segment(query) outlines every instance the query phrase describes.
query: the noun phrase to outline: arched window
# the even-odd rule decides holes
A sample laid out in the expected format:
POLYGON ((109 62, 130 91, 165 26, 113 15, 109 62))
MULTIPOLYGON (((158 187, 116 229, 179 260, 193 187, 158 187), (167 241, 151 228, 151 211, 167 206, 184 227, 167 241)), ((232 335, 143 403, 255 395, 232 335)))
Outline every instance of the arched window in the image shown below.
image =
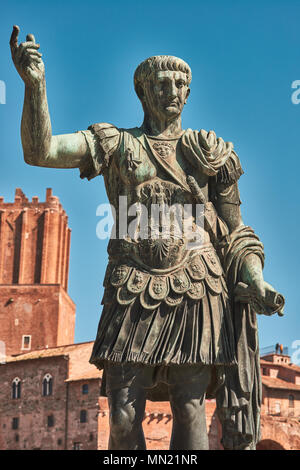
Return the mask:
POLYGON ((294 408, 294 397, 291 393, 291 395, 289 395, 289 408, 294 408))
POLYGON ((49 373, 44 376, 42 387, 42 395, 44 396, 48 396, 52 395, 52 389, 53 381, 52 377, 49 373))
POLYGON ((12 385, 12 397, 13 399, 17 399, 21 398, 21 379, 17 377, 13 380, 12 385))

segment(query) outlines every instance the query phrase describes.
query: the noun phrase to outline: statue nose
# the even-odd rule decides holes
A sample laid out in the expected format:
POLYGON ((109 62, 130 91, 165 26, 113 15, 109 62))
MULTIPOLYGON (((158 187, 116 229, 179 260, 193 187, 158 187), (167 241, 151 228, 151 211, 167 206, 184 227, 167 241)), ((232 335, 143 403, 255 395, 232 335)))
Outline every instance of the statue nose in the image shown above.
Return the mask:
POLYGON ((177 89, 175 83, 171 83, 169 87, 168 93, 169 97, 173 98, 177 96, 177 89))

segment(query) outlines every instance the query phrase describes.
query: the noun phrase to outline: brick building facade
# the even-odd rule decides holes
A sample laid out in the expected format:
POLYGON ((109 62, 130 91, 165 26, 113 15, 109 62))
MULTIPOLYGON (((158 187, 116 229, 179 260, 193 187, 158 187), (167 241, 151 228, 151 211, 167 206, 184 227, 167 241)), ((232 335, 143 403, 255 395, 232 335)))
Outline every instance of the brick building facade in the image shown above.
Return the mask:
POLYGON ((6 355, 17 354, 29 350, 68 344, 74 342, 75 314, 75 306, 67 293, 70 245, 70 230, 68 226, 68 218, 57 197, 53 196, 51 188, 46 190, 46 202, 40 202, 35 196, 30 203, 19 187, 15 193, 15 202, 6 204, 0 197, 0 312, 1 340, 6 344, 6 355))
MULTIPOLYGON (((75 306, 67 293, 70 240, 70 230, 67 225, 67 217, 58 199, 53 196, 49 188, 46 193, 46 202, 40 203, 36 197, 30 203, 21 190, 17 189, 14 203, 5 203, 0 197, 0 341, 5 342, 7 358, 0 366, 0 449, 50 449, 54 450, 107 449, 109 418, 107 399, 99 396, 102 373, 88 363, 93 342, 74 344, 75 306)), ((300 449, 300 367, 291 364, 289 355, 271 353, 261 360, 263 391, 262 418, 262 439, 257 449, 300 449)), ((172 424, 172 414, 168 402, 147 402, 143 425, 148 449, 168 449, 172 424)), ((216 413, 214 400, 206 400, 207 427, 211 449, 221 449, 221 429, 216 413)))
POLYGON ((98 415, 98 404, 100 380, 100 374, 94 367, 88 364, 92 343, 83 343, 68 346, 39 350, 7 358, 7 363, 1 366, 0 391, 0 421, 2 440, 6 449, 73 449, 77 443, 79 448, 90 449, 97 449, 98 415), (21 384, 16 393, 14 385, 17 382, 21 384))

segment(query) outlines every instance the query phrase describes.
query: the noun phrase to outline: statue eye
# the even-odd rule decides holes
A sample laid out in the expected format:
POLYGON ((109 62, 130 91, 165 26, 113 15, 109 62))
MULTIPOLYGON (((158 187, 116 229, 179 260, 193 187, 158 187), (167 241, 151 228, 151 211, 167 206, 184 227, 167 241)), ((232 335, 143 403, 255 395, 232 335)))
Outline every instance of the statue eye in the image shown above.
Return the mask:
POLYGON ((178 80, 176 83, 176 84, 178 88, 182 88, 185 84, 186 83, 182 80, 178 80))

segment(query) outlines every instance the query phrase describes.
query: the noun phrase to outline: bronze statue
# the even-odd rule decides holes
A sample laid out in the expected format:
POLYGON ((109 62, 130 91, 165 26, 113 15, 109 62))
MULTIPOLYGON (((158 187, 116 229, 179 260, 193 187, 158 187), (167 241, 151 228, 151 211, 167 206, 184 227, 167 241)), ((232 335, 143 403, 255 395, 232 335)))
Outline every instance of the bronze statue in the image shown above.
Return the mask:
POLYGON ((256 313, 270 315, 276 312, 282 316, 284 300, 263 278, 263 245, 250 227, 244 224, 241 217, 238 179, 243 173, 239 159, 231 143, 216 137, 214 132, 182 130, 181 113, 190 93, 191 69, 183 60, 172 56, 153 56, 141 63, 135 71, 134 87, 144 109, 144 121, 141 127, 120 130, 111 124, 103 123, 91 125, 88 130, 66 135, 53 136, 47 102, 44 66, 33 35, 28 35, 25 43, 18 45, 19 28, 14 26, 10 42, 13 61, 26 86, 21 130, 24 158, 27 164, 55 168, 80 168, 80 177, 91 179, 102 173, 111 205, 115 208, 117 233, 108 244, 109 262, 104 281, 103 309, 90 361, 103 371, 102 393, 108 396, 110 411, 110 430, 109 449, 146 449, 142 426, 146 399, 170 401, 173 414, 173 427, 170 448, 176 450, 208 449, 205 416, 205 397, 215 397, 223 431, 222 443, 225 449, 254 449, 260 437, 260 416, 261 390, 256 313), (171 218, 171 225, 167 231, 163 211, 174 206, 192 207, 190 217, 193 234, 201 235, 201 242, 193 246, 184 234, 174 229, 176 217, 171 218), (135 207, 138 220, 129 234, 119 221, 125 215, 119 206, 126 196, 128 206, 135 207), (160 210, 155 233, 147 228, 154 205, 160 210), (203 225, 197 223, 197 206, 204 207, 203 225))

